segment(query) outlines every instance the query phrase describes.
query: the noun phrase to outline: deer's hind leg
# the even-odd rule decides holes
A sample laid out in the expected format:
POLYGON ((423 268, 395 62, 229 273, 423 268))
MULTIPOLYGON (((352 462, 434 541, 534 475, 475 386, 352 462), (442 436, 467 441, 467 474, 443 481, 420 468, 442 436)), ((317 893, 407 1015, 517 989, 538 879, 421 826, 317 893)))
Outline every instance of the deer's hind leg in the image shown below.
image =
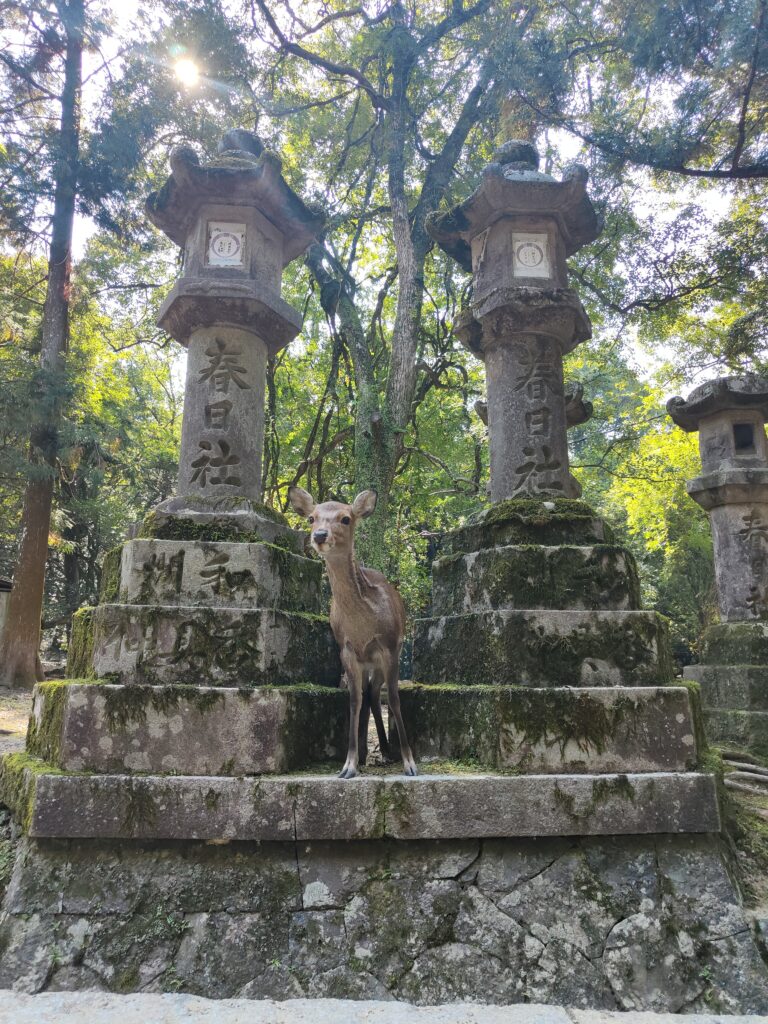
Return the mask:
POLYGON ((399 658, 395 657, 388 666, 387 680, 388 705, 390 713, 394 716, 398 733, 402 757, 404 774, 408 776, 416 776, 418 773, 416 765, 407 737, 401 711, 399 689, 399 658))

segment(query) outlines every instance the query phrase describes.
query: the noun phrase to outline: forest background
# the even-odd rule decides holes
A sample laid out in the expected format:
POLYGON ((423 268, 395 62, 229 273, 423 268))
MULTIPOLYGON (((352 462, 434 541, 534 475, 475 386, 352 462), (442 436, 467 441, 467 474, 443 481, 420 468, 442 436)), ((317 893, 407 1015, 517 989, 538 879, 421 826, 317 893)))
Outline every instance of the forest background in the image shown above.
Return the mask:
POLYGON ((697 440, 671 425, 664 400, 720 373, 766 372, 768 317, 768 54, 765 0, 583 0, 477 1, 151 0, 134 5, 103 0, 5 0, 0 11, 0 575, 11 576, 34 521, 47 547, 43 620, 47 642, 65 648, 70 614, 97 597, 103 557, 147 511, 174 491, 183 399, 183 350, 155 326, 155 312, 180 270, 178 251, 145 220, 143 199, 167 177, 170 148, 187 142, 209 157, 228 128, 247 127, 283 159, 283 174, 299 195, 326 211, 326 233, 284 276, 284 296, 305 316, 301 336, 269 365, 264 488, 265 502, 285 511, 288 485, 299 483, 321 500, 376 486, 381 506, 360 544, 364 558, 398 581, 412 617, 426 611, 435 538, 487 503, 487 438, 473 404, 484 397, 483 366, 452 337, 453 321, 467 297, 469 278, 430 244, 423 219, 469 196, 498 143, 513 137, 536 141, 545 170, 557 175, 574 159, 589 168, 591 197, 606 219, 602 237, 571 260, 572 277, 593 322, 593 338, 567 358, 567 379, 582 384, 595 416, 570 432, 572 465, 588 501, 611 522, 639 560, 646 604, 671 617, 678 651, 687 658, 714 609, 710 534, 705 514, 685 495, 684 481, 698 472, 697 440), (36 496, 43 514, 23 513, 36 496))

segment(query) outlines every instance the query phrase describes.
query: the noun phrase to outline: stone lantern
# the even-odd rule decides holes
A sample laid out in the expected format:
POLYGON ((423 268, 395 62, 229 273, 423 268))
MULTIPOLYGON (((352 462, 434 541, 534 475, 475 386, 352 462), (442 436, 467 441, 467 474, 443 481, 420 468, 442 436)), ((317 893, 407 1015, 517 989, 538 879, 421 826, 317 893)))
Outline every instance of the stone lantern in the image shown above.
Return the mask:
POLYGON ((698 386, 687 399, 671 398, 666 407, 675 423, 688 432, 698 431, 703 474, 687 483, 689 496, 709 513, 713 540, 717 597, 721 623, 706 630, 701 643, 701 664, 686 668, 686 676, 700 681, 711 739, 743 745, 768 754, 768 445, 764 426, 768 417, 768 380, 752 376, 723 378, 698 386))
POLYGON ((508 142, 496 152, 476 192, 454 210, 431 217, 427 229, 441 247, 473 276, 472 302, 456 327, 460 341, 486 363, 488 422, 490 441, 490 489, 493 502, 523 496, 579 497, 580 487, 569 471, 566 433, 568 424, 563 383, 563 356, 592 335, 590 323, 576 293, 569 289, 566 258, 597 237, 602 225, 586 193, 587 170, 577 165, 561 183, 538 170, 538 153, 528 142, 508 142))
MULTIPOLYGON (((486 363, 487 401, 476 408, 490 430, 490 506, 441 539, 440 555, 432 565, 432 615, 414 623, 413 675, 419 683, 540 687, 649 686, 666 680, 671 672, 665 625, 656 614, 641 609, 637 571, 631 553, 611 543, 610 530, 580 498, 580 487, 568 469, 567 428, 587 420, 592 411, 579 386, 565 393, 562 357, 590 336, 590 323, 576 293, 568 287, 567 258, 600 234, 601 222, 586 192, 587 171, 576 166, 561 182, 538 170, 538 154, 529 143, 508 142, 496 152, 476 191, 457 207, 428 221, 428 230, 442 248, 473 276, 472 299, 456 327, 460 340, 486 363)), ((430 698, 420 694, 414 707, 409 692, 402 691, 410 729, 422 739, 418 715, 442 714, 440 688, 430 698)), ((492 714, 488 720, 491 733, 502 728, 492 714)), ((467 707, 459 700, 454 704, 460 717, 467 707)))
POLYGON ((171 177, 146 203, 148 218, 183 249, 183 272, 160 310, 159 324, 189 349, 177 493, 147 514, 136 536, 108 555, 102 571, 101 604, 76 614, 69 660, 69 675, 107 677, 124 684, 254 687, 312 680, 336 687, 340 671, 337 649, 323 611, 320 564, 304 555, 305 534, 291 529, 284 516, 260 502, 266 360, 293 339, 300 328, 301 316, 280 297, 282 269, 309 246, 323 222, 285 183, 278 161, 253 134, 235 129, 224 136, 215 159, 202 163, 190 147, 178 147, 171 155, 171 177))
POLYGON ((163 187, 148 197, 146 208, 150 220, 183 249, 183 273, 161 308, 158 323, 189 350, 178 486, 179 501, 173 502, 173 510, 227 498, 261 499, 261 489, 266 361, 297 336, 302 317, 280 297, 282 269, 305 251, 321 227, 322 217, 303 203, 282 178, 279 159, 266 151, 256 136, 237 129, 224 136, 216 159, 203 165, 191 147, 178 147, 171 155, 172 174, 163 187))

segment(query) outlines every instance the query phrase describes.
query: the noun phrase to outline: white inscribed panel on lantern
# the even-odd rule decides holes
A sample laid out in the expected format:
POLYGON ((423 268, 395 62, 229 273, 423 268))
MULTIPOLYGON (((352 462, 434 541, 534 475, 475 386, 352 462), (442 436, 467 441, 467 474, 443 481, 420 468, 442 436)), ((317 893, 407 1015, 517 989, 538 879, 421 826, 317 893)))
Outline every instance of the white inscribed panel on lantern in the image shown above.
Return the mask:
POLYGON ((518 277, 525 277, 548 278, 552 277, 548 238, 547 234, 521 233, 515 232, 513 236, 513 276, 518 277))
POLYGON ((213 266, 243 266, 244 256, 246 225, 242 223, 214 222, 209 222, 208 229, 207 263, 213 266))

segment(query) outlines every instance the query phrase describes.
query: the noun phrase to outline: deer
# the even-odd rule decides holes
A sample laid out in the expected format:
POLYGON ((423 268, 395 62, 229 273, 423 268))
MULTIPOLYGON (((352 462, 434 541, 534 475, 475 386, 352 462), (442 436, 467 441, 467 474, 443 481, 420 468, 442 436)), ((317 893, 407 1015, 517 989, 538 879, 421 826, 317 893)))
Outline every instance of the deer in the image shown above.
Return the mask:
POLYGON ((417 768, 406 734, 401 711, 399 689, 399 659, 404 636, 406 617, 403 602, 397 590, 381 572, 361 566, 355 557, 354 536, 357 523, 375 512, 377 491, 364 489, 349 505, 334 500, 316 504, 311 494, 297 485, 289 489, 289 502, 295 511, 306 518, 311 528, 309 542, 325 563, 331 588, 330 626, 339 647, 344 676, 349 694, 350 725, 347 758, 338 778, 354 779, 367 758, 367 734, 369 715, 373 714, 382 755, 389 760, 389 746, 381 709, 381 688, 386 683, 389 709, 396 722, 405 776, 417 776, 417 768))

